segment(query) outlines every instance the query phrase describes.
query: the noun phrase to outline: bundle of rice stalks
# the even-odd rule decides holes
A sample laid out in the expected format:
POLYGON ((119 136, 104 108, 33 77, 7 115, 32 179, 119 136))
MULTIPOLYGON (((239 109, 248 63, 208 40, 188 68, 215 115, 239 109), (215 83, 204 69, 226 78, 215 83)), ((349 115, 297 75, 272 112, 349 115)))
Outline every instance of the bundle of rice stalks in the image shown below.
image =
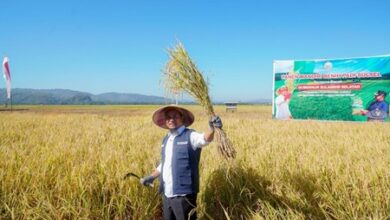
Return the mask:
POLYGON ((288 76, 292 76, 290 77, 289 78, 285 80, 285 84, 290 92, 294 92, 294 91, 296 87, 296 85, 294 84, 296 84, 294 76, 297 75, 294 71, 290 71, 288 74, 288 76))
MULTIPOLYGON (((166 65, 164 77, 165 88, 171 93, 177 93, 179 90, 187 93, 197 100, 197 101, 204 109, 209 118, 211 118, 215 115, 208 91, 208 86, 202 75, 188 54, 183 45, 179 42, 174 49, 168 49, 168 53, 170 58, 166 65)), ((218 145, 219 152, 226 158, 234 158, 236 153, 236 152, 226 134, 224 130, 216 128, 215 132, 216 141, 218 145)))

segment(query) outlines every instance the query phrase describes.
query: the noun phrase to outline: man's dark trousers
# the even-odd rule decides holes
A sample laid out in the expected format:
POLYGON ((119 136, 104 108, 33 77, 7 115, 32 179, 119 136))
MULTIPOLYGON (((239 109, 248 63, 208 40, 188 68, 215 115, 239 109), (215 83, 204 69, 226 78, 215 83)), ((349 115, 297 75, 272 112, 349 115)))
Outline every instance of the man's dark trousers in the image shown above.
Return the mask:
POLYGON ((196 206, 196 201, 197 195, 195 194, 191 194, 193 195, 179 196, 171 198, 167 198, 164 194, 162 197, 163 197, 163 212, 164 220, 189 220, 187 219, 193 220, 197 219, 195 210, 196 206))

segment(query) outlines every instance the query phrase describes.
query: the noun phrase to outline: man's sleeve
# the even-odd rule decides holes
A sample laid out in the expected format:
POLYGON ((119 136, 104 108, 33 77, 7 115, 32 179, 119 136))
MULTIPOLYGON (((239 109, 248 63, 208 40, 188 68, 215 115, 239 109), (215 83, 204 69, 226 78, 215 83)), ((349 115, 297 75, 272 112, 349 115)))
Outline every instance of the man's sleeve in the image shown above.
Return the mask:
POLYGON ((383 110, 383 111, 387 113, 388 115, 389 111, 389 105, 385 102, 384 101, 383 110))
POLYGON ((277 98, 275 99, 275 103, 276 105, 280 105, 281 104, 285 101, 283 96, 281 95, 277 96, 277 98))
POLYGON ((204 133, 200 133, 193 131, 190 136, 190 138, 191 144, 194 149, 199 148, 201 148, 209 144, 211 142, 208 142, 205 140, 204 133))

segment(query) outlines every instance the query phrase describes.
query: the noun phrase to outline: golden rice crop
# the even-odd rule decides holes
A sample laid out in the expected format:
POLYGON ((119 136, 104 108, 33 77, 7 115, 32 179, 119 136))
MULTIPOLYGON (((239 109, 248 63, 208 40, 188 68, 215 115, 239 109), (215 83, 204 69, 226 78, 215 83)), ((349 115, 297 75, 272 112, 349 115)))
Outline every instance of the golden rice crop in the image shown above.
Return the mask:
MULTIPOLYGON (((279 121, 271 120, 271 106, 239 106, 237 113, 226 113, 221 105, 216 108, 224 122, 224 126, 238 152, 236 159, 228 163, 217 157, 218 151, 216 144, 212 143, 203 150, 200 165, 200 192, 198 198, 198 217, 205 219, 390 219, 390 123, 360 123, 305 121, 279 121)), ((142 187, 136 178, 123 179, 123 175, 130 171, 142 175, 147 174, 156 167, 160 159, 161 141, 166 132, 152 124, 151 115, 158 106, 103 106, 49 107, 27 107, 25 111, 5 112, 0 110, 0 219, 161 219, 161 199, 157 192, 157 182, 153 188, 142 187)), ((201 106, 188 106, 197 118, 206 116, 201 106)), ((191 127, 199 131, 207 129, 207 124, 200 120, 191 127)))

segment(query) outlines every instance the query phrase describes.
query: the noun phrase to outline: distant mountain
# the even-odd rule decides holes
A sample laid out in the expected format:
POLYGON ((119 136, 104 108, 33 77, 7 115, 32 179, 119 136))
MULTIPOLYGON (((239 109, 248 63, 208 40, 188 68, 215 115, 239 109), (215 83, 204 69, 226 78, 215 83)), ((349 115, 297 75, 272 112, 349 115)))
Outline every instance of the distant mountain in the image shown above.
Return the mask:
POLYGON ((255 104, 253 105, 260 104, 272 104, 272 100, 271 99, 261 98, 259 99, 255 99, 241 100, 235 101, 237 100, 231 101, 226 101, 220 100, 213 102, 216 104, 224 105, 226 103, 235 103, 235 102, 239 104, 240 105, 244 105, 248 104, 250 105, 255 104))
POLYGON ((105 93, 97 95, 93 95, 91 99, 95 102, 112 103, 132 103, 130 104, 139 103, 165 103, 170 100, 168 100, 158 96, 150 96, 138 94, 128 93, 116 93, 113 92, 109 93, 105 93))
MULTIPOLYGON (((12 100, 13 104, 163 104, 172 103, 172 100, 166 99, 162 97, 128 93, 106 93, 95 95, 90 93, 70 90, 62 89, 28 89, 16 88, 12 90, 12 100)), ((0 103, 6 103, 6 91, 3 87, 0 91, 0 103)))
POLYGON ((270 99, 257 99, 253 100, 250 100, 245 103, 252 104, 272 104, 272 100, 270 99))

